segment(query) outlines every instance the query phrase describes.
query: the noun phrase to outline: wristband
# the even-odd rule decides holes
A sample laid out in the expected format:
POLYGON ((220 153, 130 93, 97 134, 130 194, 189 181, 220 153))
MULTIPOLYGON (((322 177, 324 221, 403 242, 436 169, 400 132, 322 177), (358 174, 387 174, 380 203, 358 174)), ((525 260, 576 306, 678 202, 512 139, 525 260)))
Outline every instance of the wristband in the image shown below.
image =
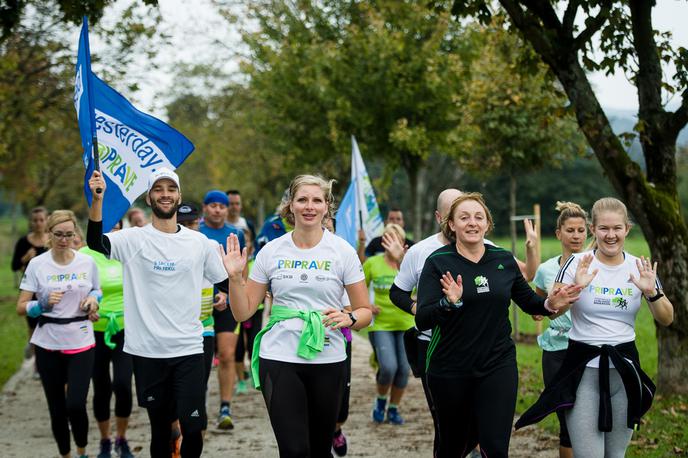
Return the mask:
POLYGON ((645 296, 646 300, 650 303, 652 303, 658 300, 663 297, 664 297, 664 294, 658 289, 657 288, 657 292, 654 296, 650 297, 645 296))
POLYGON ((543 307, 549 312, 553 314, 558 313, 558 310, 550 308, 549 303, 549 298, 546 298, 544 302, 543 307))
POLYGON ((44 310, 43 311, 43 307, 38 300, 33 300, 26 303, 26 315, 32 318, 36 318, 42 314, 44 310))
POLYGON ((439 303, 440 307, 446 310, 457 309, 463 306, 463 301, 459 298, 456 303, 449 302, 449 301, 445 295, 440 301, 439 303))
POLYGON ((354 314, 353 312, 349 312, 348 315, 352 322, 351 326, 349 327, 353 327, 357 321, 357 319, 354 314))
POLYGON ((102 291, 98 289, 94 289, 88 293, 88 296, 93 297, 97 300, 97 301, 99 305, 102 300, 103 294, 102 296, 102 291))

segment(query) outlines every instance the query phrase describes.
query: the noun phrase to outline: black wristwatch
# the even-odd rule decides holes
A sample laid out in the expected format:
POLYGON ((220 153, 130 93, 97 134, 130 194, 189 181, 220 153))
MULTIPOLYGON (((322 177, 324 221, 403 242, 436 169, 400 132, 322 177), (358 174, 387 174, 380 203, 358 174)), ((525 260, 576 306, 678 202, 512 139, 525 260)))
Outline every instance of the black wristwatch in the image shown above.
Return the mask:
POLYGON ((656 301, 665 296, 664 295, 659 289, 657 289, 657 293, 653 296, 651 297, 647 297, 646 295, 646 300, 651 303, 656 301))
POLYGON ((351 327, 354 326, 357 321, 357 320, 353 312, 349 312, 348 315, 350 318, 352 322, 351 327))

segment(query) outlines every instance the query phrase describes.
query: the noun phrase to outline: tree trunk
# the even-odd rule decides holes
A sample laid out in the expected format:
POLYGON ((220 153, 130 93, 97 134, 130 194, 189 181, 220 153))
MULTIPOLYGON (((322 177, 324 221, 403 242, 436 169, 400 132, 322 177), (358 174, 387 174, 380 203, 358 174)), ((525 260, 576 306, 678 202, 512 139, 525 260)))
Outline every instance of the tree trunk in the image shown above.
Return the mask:
POLYGON ((635 44, 653 49, 652 53, 644 49, 638 52, 641 68, 636 79, 640 96, 639 118, 647 127, 640 139, 647 166, 647 177, 638 164, 632 161, 615 134, 590 85, 585 72, 578 62, 578 51, 570 37, 560 38, 557 21, 533 21, 514 0, 500 0, 513 22, 558 78, 575 110, 578 123, 611 183, 628 207, 642 231, 650 247, 652 258, 659 263, 658 272, 666 294, 674 306, 674 322, 667 328, 659 329, 658 389, 665 393, 688 393, 688 294, 688 229, 681 215, 676 184, 675 154, 676 150, 676 134, 685 123, 682 117, 671 117, 664 110, 657 95, 657 76, 651 60, 657 58, 651 30, 650 5, 644 7, 642 2, 632 1, 635 44))

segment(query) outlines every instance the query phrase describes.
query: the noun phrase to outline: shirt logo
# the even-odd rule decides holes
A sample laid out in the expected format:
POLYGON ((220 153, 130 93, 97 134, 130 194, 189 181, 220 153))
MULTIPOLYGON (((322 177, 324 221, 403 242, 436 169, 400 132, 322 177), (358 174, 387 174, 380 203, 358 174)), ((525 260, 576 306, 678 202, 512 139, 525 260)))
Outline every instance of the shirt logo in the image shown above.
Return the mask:
POLYGON ((501 264, 499 264, 497 268, 497 270, 504 270, 504 266, 501 264))
POLYGON ((616 297, 611 300, 611 302, 615 308, 618 308, 622 310, 627 310, 628 308, 628 301, 622 297, 616 297))
POLYGON ((308 282, 308 274, 304 273, 302 273, 299 278, 301 283, 305 283, 308 282))
POLYGON ((158 271, 176 271, 176 262, 174 261, 154 261, 153 264, 153 270, 158 271))
POLYGON ((484 276, 478 276, 474 278, 474 283, 476 287, 477 291, 477 293, 485 293, 490 291, 488 279, 484 276))

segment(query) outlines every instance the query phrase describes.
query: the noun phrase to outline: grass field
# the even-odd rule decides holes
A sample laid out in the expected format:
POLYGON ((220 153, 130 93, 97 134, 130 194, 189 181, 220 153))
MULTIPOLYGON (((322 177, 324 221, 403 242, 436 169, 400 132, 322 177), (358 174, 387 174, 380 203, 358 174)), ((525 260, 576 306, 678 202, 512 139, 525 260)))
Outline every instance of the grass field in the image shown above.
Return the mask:
MULTIPOLYGON (((688 418, 688 397, 673 396, 665 398, 657 397, 651 410, 644 418, 644 426, 635 435, 627 457, 665 457, 688 456, 688 428, 685 423, 688 418)), ((10 232, 10 221, 0 219, 0 386, 4 385, 21 364, 27 334, 25 320, 16 315, 15 306, 17 295, 14 277, 10 269, 10 258, 15 238, 10 232)), ((517 347, 520 381, 517 411, 522 412, 535 401, 542 389, 541 362, 541 351, 535 343, 518 343, 517 347)), ((638 317, 636 328, 638 346, 644 370, 654 379, 657 372, 657 346, 654 323, 647 307, 643 307, 638 317)), ((637 255, 647 255, 649 251, 646 242, 640 237, 631 237, 626 244, 627 251, 637 255)), ((519 313, 519 331, 532 337, 536 331, 536 324, 529 316, 519 313)), ((559 242, 555 239, 544 239, 542 245, 542 259, 547 259, 559 253, 559 242)), ((541 426, 553 433, 558 431, 556 417, 551 416, 541 422, 541 426)), ((494 239, 495 243, 508 248, 511 244, 508 240, 494 239)), ((25 223, 19 225, 20 233, 25 232, 25 223)), ((518 241, 517 250, 522 250, 523 241, 518 241)), ((523 258, 522 252, 517 254, 523 258)))

